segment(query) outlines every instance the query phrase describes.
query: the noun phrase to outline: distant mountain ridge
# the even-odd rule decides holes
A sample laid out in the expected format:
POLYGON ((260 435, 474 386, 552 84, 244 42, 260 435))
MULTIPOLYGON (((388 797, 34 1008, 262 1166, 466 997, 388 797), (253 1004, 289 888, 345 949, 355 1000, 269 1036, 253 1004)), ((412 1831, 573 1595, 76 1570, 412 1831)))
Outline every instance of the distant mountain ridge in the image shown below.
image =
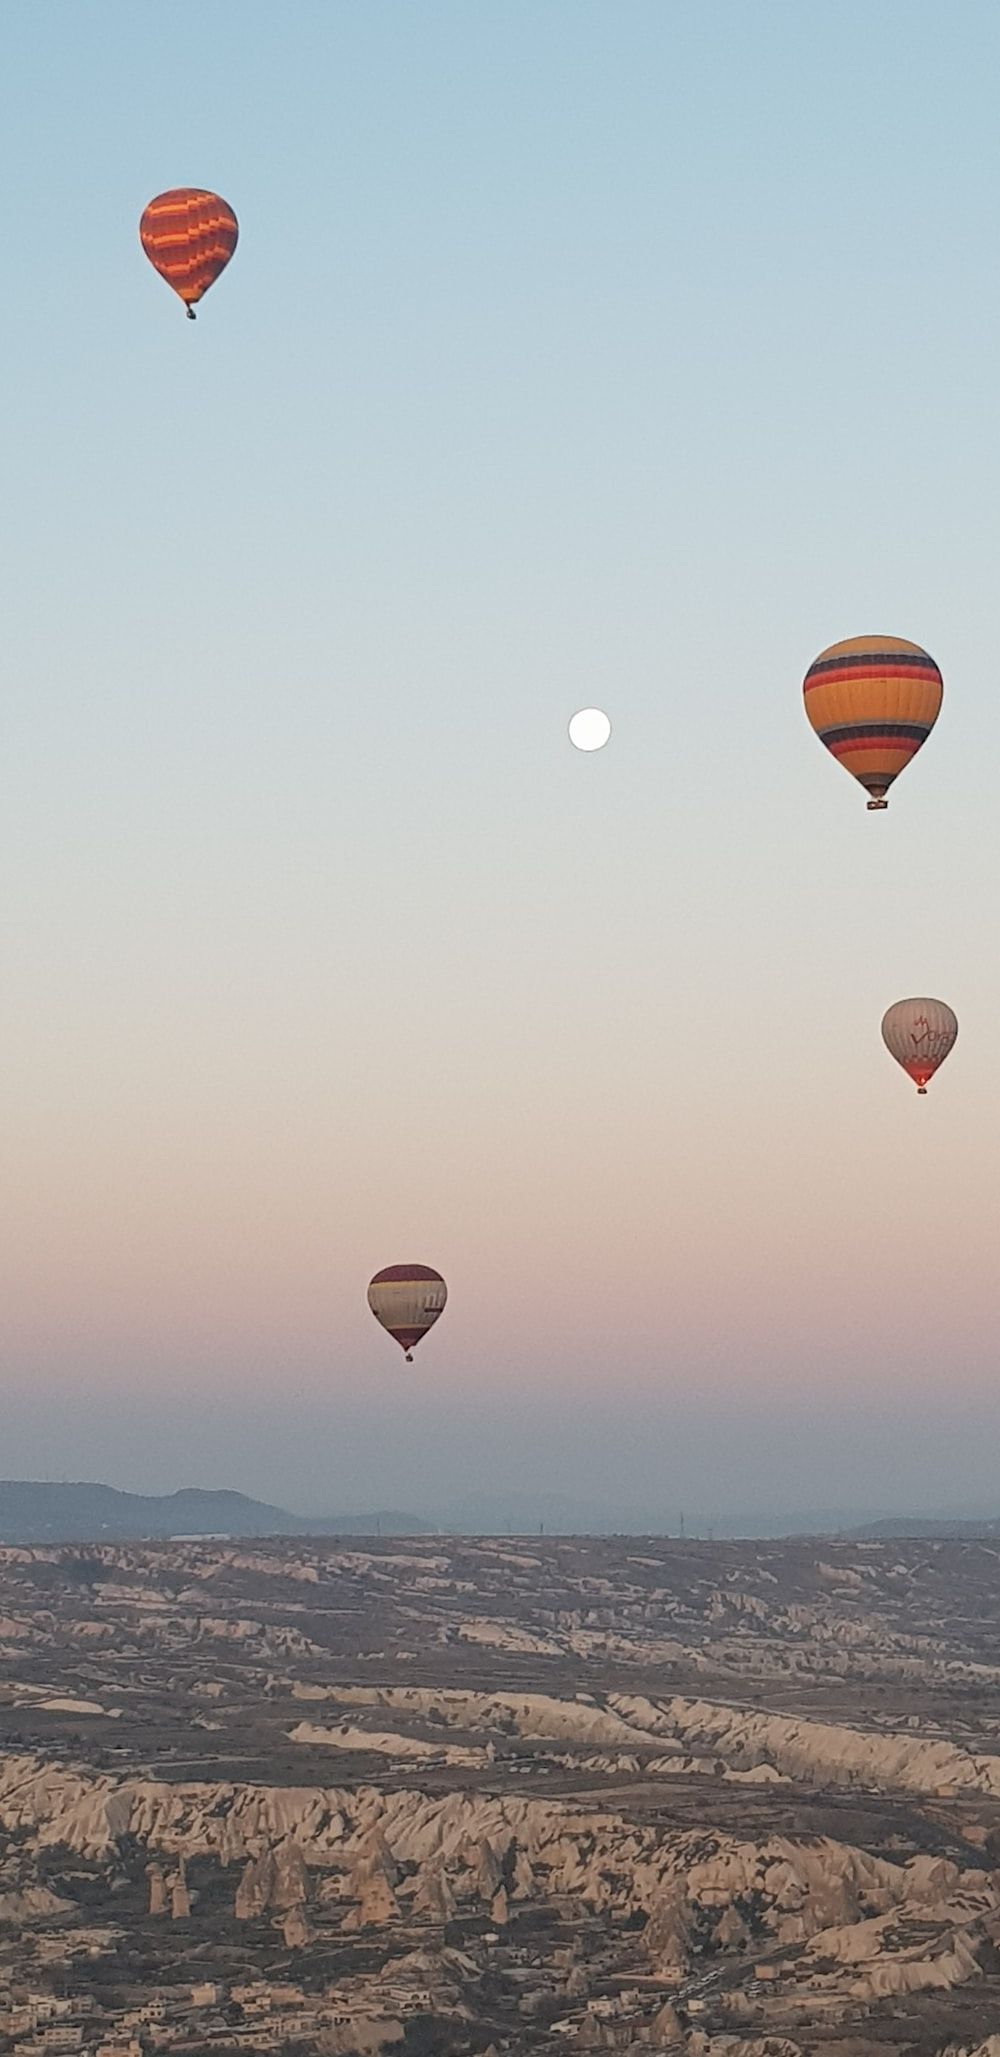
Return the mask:
POLYGON ((890 1517, 850 1530, 847 1540, 970 1540, 996 1538, 1000 1535, 1000 1518, 890 1517))
POLYGON ((61 1543, 166 1539, 196 1535, 248 1537, 325 1535, 424 1534, 431 1526, 417 1517, 393 1511, 314 1518, 293 1514, 235 1491, 186 1488, 162 1497, 133 1494, 91 1482, 0 1481, 0 1542, 14 1544, 61 1543))
MULTIPOLYGON (((656 1519, 651 1510, 640 1510, 631 1521, 616 1513, 544 1495, 537 1502, 517 1495, 471 1496, 431 1516, 390 1510, 326 1516, 303 1516, 232 1490, 186 1488, 158 1497, 127 1492, 98 1482, 0 1481, 0 1543, 24 1545, 151 1540, 199 1536, 246 1538, 277 1536, 414 1536, 445 1532, 456 1534, 629 1534, 668 1535, 678 1527, 656 1519)), ((894 1516, 858 1523, 818 1510, 813 1516, 729 1518, 687 1527, 689 1540, 758 1539, 814 1535, 838 1536, 844 1541, 911 1539, 970 1540, 1000 1537, 1000 1518, 894 1516)))

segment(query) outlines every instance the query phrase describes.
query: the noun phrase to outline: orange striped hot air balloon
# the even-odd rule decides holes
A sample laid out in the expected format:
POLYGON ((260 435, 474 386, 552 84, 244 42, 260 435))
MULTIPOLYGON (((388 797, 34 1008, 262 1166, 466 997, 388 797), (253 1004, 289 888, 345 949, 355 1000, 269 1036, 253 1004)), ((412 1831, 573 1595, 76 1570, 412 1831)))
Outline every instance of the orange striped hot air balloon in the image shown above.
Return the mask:
POLYGON ((845 640, 825 649, 810 667, 804 682, 805 709, 811 725, 827 748, 868 791, 868 810, 884 810, 888 788, 924 743, 939 713, 944 688, 937 664, 919 645, 899 639, 874 635, 845 640))
POLYGON ((430 1267, 410 1263, 390 1266, 376 1273, 368 1287, 368 1303, 375 1317, 405 1352, 406 1362, 412 1362, 412 1353, 417 1344, 438 1319, 446 1304, 447 1288, 442 1276, 430 1267))
POLYGON ((204 189, 180 188, 161 193, 148 204, 140 220, 140 236, 143 248, 153 266, 185 303, 188 318, 195 319, 194 307, 226 267, 238 243, 238 222, 232 209, 218 195, 204 189))
POLYGON ((945 1003, 931 998, 915 998, 897 1002, 887 1010, 882 1022, 882 1036, 888 1050, 917 1086, 918 1093, 925 1094, 929 1080, 950 1053, 958 1035, 958 1022, 953 1010, 945 1003))

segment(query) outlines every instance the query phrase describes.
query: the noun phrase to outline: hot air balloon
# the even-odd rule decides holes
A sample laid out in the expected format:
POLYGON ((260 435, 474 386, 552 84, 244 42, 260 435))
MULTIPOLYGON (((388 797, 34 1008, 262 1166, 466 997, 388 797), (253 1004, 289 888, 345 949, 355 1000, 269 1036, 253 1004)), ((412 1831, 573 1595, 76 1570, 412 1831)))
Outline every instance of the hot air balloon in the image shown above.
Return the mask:
POLYGON ((890 1053, 913 1080, 920 1094, 926 1094, 928 1081, 949 1054, 957 1038, 958 1022, 953 1010, 941 1001, 928 998, 915 998, 897 1002, 887 1010, 881 1025, 883 1039, 890 1053))
POLYGON ((900 639, 874 635, 841 641, 824 650, 810 667, 804 681, 805 708, 810 723, 828 749, 869 792, 868 810, 883 810, 887 805, 887 789, 924 743, 939 713, 943 691, 942 676, 935 662, 920 646, 900 639))
POLYGON ((140 220, 140 236, 143 248, 153 266, 185 303, 188 319, 195 320, 194 307, 226 267, 238 243, 238 222, 232 209, 217 195, 204 189, 180 188, 161 193, 148 204, 140 220))
POLYGON ((438 1319, 446 1304, 447 1287, 439 1272, 423 1265, 410 1263, 390 1266, 376 1273, 368 1287, 368 1303, 376 1318, 405 1352, 407 1363, 412 1362, 412 1353, 417 1344, 438 1319))

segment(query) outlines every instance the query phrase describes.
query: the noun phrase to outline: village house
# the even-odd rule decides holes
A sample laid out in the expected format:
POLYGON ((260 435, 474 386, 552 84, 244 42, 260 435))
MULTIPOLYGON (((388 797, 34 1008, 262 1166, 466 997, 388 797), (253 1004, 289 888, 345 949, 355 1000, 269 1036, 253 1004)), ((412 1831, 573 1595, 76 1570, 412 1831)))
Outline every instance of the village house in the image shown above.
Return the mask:
POLYGON ((225 1996, 225 1988, 220 1984, 207 1981, 191 1987, 190 1993, 190 2005, 195 2008, 211 2008, 221 2004, 225 1996))

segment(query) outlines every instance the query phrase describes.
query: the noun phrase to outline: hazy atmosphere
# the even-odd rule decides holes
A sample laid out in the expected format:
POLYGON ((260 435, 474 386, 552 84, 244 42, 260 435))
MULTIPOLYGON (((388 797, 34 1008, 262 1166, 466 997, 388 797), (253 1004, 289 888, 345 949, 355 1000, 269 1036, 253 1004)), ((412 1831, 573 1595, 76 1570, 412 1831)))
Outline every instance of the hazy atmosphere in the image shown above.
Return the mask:
POLYGON ((492 1524, 645 1525, 920 1512, 998 1511, 997 796, 998 142, 999 13, 989 4, 525 4, 94 5, 10 9, 0 27, 0 149, 8 188, 2 522, 4 681, 0 783, 0 1337, 6 1477, 99 1479, 140 1492, 227 1485, 305 1512, 397 1507, 458 1524, 473 1496, 492 1524), (826 644, 875 631, 923 644, 945 677, 939 725, 880 815, 817 743, 802 712, 802 675, 826 644), (149 196, 186 181, 216 188, 240 216, 240 249, 192 326, 142 256, 136 223, 149 196), (410 1367, 372 1319, 364 1294, 373 1271, 405 1258, 441 1269, 449 1306, 410 1367), (884 1009, 905 994, 940 995, 961 1022, 950 1063, 920 1101, 880 1042, 884 1009), (575 708, 606 707, 612 740, 587 757, 566 738, 575 708))

